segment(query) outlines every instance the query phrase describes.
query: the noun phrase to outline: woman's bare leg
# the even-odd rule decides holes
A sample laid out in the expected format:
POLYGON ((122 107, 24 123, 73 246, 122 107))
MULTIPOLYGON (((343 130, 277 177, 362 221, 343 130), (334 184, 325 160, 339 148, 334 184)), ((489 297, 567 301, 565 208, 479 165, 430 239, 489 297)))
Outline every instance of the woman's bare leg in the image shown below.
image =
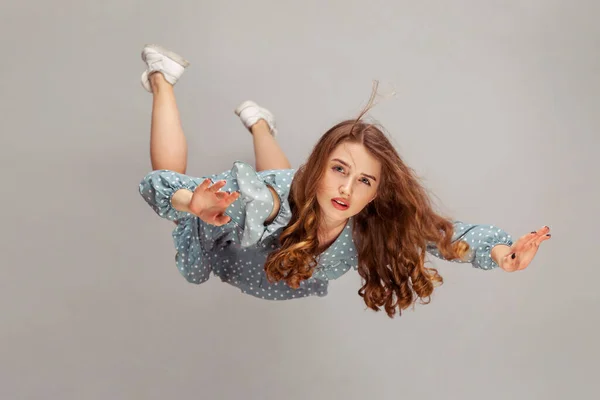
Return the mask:
POLYGON ((261 119, 255 124, 251 128, 253 139, 255 157, 256 169, 258 171, 277 169, 290 169, 291 165, 283 151, 280 147, 276 140, 270 132, 269 127, 266 121, 261 119))
POLYGON ((175 97, 173 86, 165 80, 162 73, 155 73, 150 76, 150 81, 153 93, 153 101, 151 123, 150 154, 152 169, 155 170, 165 169, 180 173, 185 174, 187 166, 187 143, 185 138, 175 97))

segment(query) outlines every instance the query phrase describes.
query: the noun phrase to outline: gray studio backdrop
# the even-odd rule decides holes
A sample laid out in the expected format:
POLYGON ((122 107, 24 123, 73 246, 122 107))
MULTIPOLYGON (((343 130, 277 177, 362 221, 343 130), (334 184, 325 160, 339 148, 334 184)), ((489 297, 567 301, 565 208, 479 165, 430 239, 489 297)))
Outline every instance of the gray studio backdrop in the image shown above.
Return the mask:
POLYGON ((0 65, 1 258, 0 295, 0 399, 424 399, 590 399, 598 393, 599 322, 598 267, 598 145, 600 77, 598 1, 216 1, 3 1, 0 11, 1 60, 0 65), (280 144, 297 168, 323 132, 339 120, 355 116, 368 99, 373 78, 381 80, 382 98, 370 117, 382 123, 406 161, 419 173, 441 210, 463 221, 498 225, 517 238, 548 223, 554 239, 545 242, 530 268, 520 273, 488 272, 433 259, 446 281, 429 303, 392 320, 366 309, 357 293, 361 279, 352 272, 331 284, 329 296, 276 303, 250 298, 214 278, 200 287, 188 284, 175 269, 170 223, 157 217, 137 193, 138 183, 149 170, 149 137, 151 97, 138 82, 144 67, 139 53, 146 42, 163 44, 184 55, 192 64, 175 89, 189 143, 189 175, 213 174, 230 168, 235 159, 253 163, 252 139, 232 111, 238 103, 251 98, 271 109, 278 119, 280 144))

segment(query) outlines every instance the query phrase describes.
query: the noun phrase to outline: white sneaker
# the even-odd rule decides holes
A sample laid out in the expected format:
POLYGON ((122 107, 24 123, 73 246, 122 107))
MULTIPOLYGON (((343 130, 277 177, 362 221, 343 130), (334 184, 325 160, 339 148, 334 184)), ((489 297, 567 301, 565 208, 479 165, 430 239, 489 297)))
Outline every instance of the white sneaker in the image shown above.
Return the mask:
POLYGON ((271 134, 275 137, 278 133, 276 128, 275 119, 272 113, 268 110, 259 106, 255 103, 251 101, 246 101, 236 108, 235 114, 239 116, 244 125, 248 130, 261 119, 265 120, 269 126, 271 134))
POLYGON ((190 63, 181 56, 158 45, 148 44, 144 46, 142 53, 142 59, 147 65, 147 69, 143 73, 141 79, 142 86, 149 92, 152 92, 149 77, 152 73, 158 72, 162 73, 165 78, 170 84, 174 85, 182 75, 185 69, 190 63))

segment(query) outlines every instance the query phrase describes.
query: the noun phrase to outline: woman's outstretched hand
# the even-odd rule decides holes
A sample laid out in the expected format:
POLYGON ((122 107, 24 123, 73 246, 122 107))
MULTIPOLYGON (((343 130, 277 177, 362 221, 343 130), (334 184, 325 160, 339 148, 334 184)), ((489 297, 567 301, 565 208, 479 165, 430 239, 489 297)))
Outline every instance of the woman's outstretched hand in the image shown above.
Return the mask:
POLYGON ((525 269, 530 263, 536 254, 539 247, 542 242, 551 238, 549 226, 545 226, 537 231, 535 231, 523 236, 511 246, 507 253, 498 260, 498 264, 504 271, 512 272, 525 269))
POLYGON ((219 181, 210 186, 210 179, 205 179, 194 191, 188 206, 190 211, 205 222, 213 225, 220 226, 229 222, 231 218, 224 214, 225 210, 239 197, 240 193, 236 192, 231 193, 225 192, 219 190, 226 185, 226 181, 219 181))

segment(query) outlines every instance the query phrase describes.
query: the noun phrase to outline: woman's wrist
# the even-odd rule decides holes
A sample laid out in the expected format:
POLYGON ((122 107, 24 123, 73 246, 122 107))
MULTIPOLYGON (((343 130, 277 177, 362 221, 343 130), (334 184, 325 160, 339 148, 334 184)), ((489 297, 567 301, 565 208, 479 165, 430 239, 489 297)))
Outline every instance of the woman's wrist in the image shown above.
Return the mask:
POLYGON ((494 262, 500 266, 503 258, 510 253, 511 249, 511 247, 507 245, 503 244, 498 244, 493 247, 491 251, 491 257, 494 262))
POLYGON ((171 206, 175 209, 179 211, 184 212, 191 213, 189 206, 190 205, 193 194, 194 193, 187 189, 180 189, 175 192, 171 198, 171 206))

